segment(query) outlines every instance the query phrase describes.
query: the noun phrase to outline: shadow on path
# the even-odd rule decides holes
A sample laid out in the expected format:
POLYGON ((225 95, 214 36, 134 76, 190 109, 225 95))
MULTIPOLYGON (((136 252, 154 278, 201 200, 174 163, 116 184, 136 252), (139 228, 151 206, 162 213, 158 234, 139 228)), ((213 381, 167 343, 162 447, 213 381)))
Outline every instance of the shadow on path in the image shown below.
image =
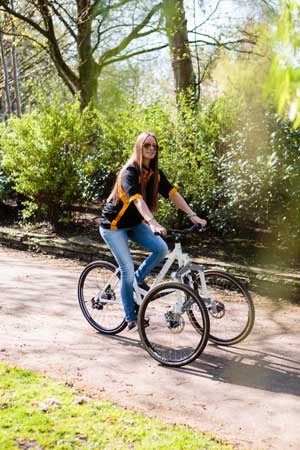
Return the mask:
MULTIPOLYGON (((273 353, 269 353, 252 349, 247 349, 239 347, 220 347, 215 345, 210 347, 195 361, 191 364, 180 368, 174 368, 165 366, 161 366, 168 370, 179 371, 183 374, 207 378, 225 383, 249 387, 266 391, 300 396, 300 365, 298 361, 273 353), (214 354, 209 353, 209 349, 213 349, 214 354)), ((130 338, 119 336, 114 336, 109 337, 126 347, 131 347, 142 348, 142 343, 134 338, 130 338)))
POLYGON ((189 366, 184 367, 180 369, 186 374, 204 377, 226 383, 237 385, 250 387, 256 389, 299 396, 300 394, 300 367, 299 362, 277 354, 236 347, 227 348, 214 346, 221 354, 215 354, 203 353, 200 358, 189 366))

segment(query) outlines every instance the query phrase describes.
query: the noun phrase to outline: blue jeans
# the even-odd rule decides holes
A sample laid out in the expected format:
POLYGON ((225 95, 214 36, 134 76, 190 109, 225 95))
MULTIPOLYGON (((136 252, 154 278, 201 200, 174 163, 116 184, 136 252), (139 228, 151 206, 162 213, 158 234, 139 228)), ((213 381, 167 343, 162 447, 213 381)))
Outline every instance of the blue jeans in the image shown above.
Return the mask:
POLYGON ((100 233, 103 239, 109 247, 120 269, 121 275, 121 296, 127 322, 138 319, 137 318, 133 293, 133 283, 135 275, 138 284, 142 283, 146 277, 154 267, 158 265, 162 259, 167 255, 168 248, 164 240, 159 236, 153 233, 149 225, 143 224, 137 226, 115 230, 106 229, 100 226, 100 233), (145 260, 135 272, 134 265, 129 247, 128 239, 152 252, 145 260))

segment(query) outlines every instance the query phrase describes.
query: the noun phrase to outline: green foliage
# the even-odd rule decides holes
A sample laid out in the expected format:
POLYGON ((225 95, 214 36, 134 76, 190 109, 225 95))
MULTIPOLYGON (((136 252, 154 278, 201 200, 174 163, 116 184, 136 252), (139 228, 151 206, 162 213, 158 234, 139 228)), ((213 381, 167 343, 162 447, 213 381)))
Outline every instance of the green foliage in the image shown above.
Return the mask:
MULTIPOLYGON (((171 104, 157 102, 147 106, 133 103, 125 110, 118 113, 112 121, 107 121, 104 116, 100 117, 102 133, 97 145, 106 156, 104 168, 109 166, 115 174, 128 158, 137 135, 144 130, 153 131, 158 137, 160 148, 160 166, 187 200, 193 209, 206 218, 215 229, 222 233, 234 230, 240 231, 250 227, 270 227, 282 232, 282 223, 286 222, 288 232, 297 235, 300 229, 293 213, 298 210, 294 199, 299 198, 297 181, 299 177, 298 150, 299 134, 289 126, 289 123, 279 118, 269 106, 269 111, 255 99, 252 106, 247 99, 247 105, 239 98, 224 95, 216 100, 207 100, 196 110, 192 109, 183 100, 178 110, 171 104)), ((161 200, 157 219, 167 226, 181 226, 186 219, 185 215, 175 210, 169 203, 161 200)), ((101 190, 97 197, 101 198, 101 190)), ((110 188, 113 176, 110 180, 110 188)))
MULTIPOLYGON (((259 79, 265 80, 268 72, 268 62, 254 58, 247 61, 236 61, 222 60, 227 68, 228 81, 223 80, 222 93, 217 99, 203 98, 201 105, 194 109, 182 98, 178 107, 171 102, 155 100, 146 105, 133 96, 123 99, 115 109, 99 111, 88 108, 81 113, 78 101, 66 104, 58 97, 50 103, 46 95, 36 96, 34 110, 20 118, 12 118, 7 127, 3 126, 0 144, 3 151, 3 167, 14 183, 16 190, 28 198, 24 217, 41 214, 55 225, 71 218, 70 210, 73 204, 93 199, 105 200, 111 190, 117 173, 131 153, 137 135, 146 129, 158 135, 160 166, 193 208, 200 215, 207 218, 216 231, 223 233, 234 230, 241 231, 249 227, 270 228, 285 240, 287 235, 298 239, 300 235, 299 215, 300 207, 299 131, 292 128, 289 122, 278 117, 271 102, 263 103, 262 88, 255 89, 259 79), (244 70, 236 71, 235 63, 244 70)), ((157 219, 166 226, 181 226, 187 220, 184 214, 174 210, 171 204, 161 200, 157 219)), ((265 47, 262 41, 259 48, 265 47)))
POLYGON ((122 65, 116 67, 114 65, 106 67, 103 71, 98 81, 98 98, 100 99, 101 107, 101 112, 107 117, 113 117, 123 109, 126 109, 128 105, 128 100, 137 97, 141 91, 141 77, 142 69, 137 64, 133 64, 126 60, 122 65))
POLYGON ((2 151, 0 147, 0 201, 6 200, 7 199, 11 196, 13 192, 12 183, 11 177, 5 172, 2 166, 2 151))
MULTIPOLYGON (((161 162, 162 166, 191 206, 199 215, 207 217, 211 223, 218 227, 220 226, 215 193, 218 185, 218 160, 221 155, 226 152, 230 141, 229 129, 236 113, 236 104, 229 99, 223 98, 218 100, 208 101, 195 111, 182 100, 179 110, 174 116, 168 130, 168 134, 163 137, 166 142, 161 154, 161 162)), ((170 211, 169 220, 178 221, 186 220, 184 215, 174 216, 174 211, 170 211)))
POLYGON ((81 114, 78 100, 66 105, 62 105, 59 96, 51 101, 44 101, 30 113, 25 113, 21 118, 13 117, 9 120, 8 126, 3 126, 0 141, 3 154, 2 164, 5 169, 12 177, 16 190, 28 198, 25 211, 25 218, 37 211, 55 226, 59 223, 70 219, 72 202, 83 200, 85 194, 81 185, 82 176, 90 176, 94 168, 89 159, 96 151, 95 146, 98 130, 97 114, 91 109, 87 108, 81 114))
POLYGON ((264 83, 268 77, 270 69, 273 51, 270 36, 272 30, 270 26, 264 23, 249 28, 249 33, 257 36, 257 41, 253 53, 238 55, 224 51, 220 54, 212 74, 213 79, 217 87, 219 95, 234 96, 238 98, 242 109, 250 104, 251 107, 258 106, 265 103, 264 92, 264 83))
MULTIPOLYGON (((231 141, 230 132, 238 112, 236 101, 224 97, 218 100, 208 101, 200 108, 195 111, 182 99, 180 108, 176 110, 175 105, 157 102, 146 106, 133 102, 108 121, 103 115, 99 118, 102 132, 98 142, 98 148, 104 158, 106 168, 110 160, 110 168, 112 173, 116 173, 123 165, 132 151, 133 145, 138 134, 145 130, 154 132, 158 139, 160 147, 160 166, 169 178, 179 189, 191 205, 198 213, 208 217, 219 228, 219 212, 216 207, 215 195, 219 181, 217 165, 219 156, 226 152, 231 141)), ((175 223, 181 223, 185 216, 174 212, 173 208, 163 200, 157 217, 163 223, 169 226, 175 223)), ((103 185, 99 191, 94 194, 100 199, 103 191, 103 185)))
POLYGON ((300 126, 300 50, 300 6, 299 1, 294 0, 288 1, 281 0, 281 11, 278 18, 274 45, 276 54, 274 58, 267 86, 267 91, 273 93, 277 102, 279 114, 284 115, 288 113, 290 119, 296 128, 300 126))
MULTIPOLYGON (((273 55, 268 38, 268 26, 264 32, 260 32, 260 39, 253 55, 239 59, 227 56, 223 56, 216 67, 214 75, 221 93, 238 99, 238 109, 237 120, 231 123, 230 142, 226 152, 217 162, 218 184, 214 194, 219 215, 219 229, 236 229, 240 233, 242 229, 255 227, 270 228, 277 235, 286 241, 287 236, 300 236, 300 227, 297 220, 299 199, 299 132, 293 129, 288 120, 281 118, 275 113, 274 95, 265 96, 264 88, 270 69, 270 59, 262 55, 273 55)), ((260 26, 261 31, 264 27, 260 26)))
POLYGON ((300 135, 299 131, 292 130, 288 123, 273 113, 266 113, 263 125, 269 133, 270 139, 267 145, 257 147, 255 153, 248 152, 246 135, 251 134, 255 136, 255 126, 250 124, 244 124, 234 136, 234 141, 231 148, 219 161, 219 173, 221 181, 220 194, 223 198, 224 207, 223 212, 225 222, 231 222, 236 228, 249 227, 272 227, 282 232, 286 222, 290 233, 300 235, 299 217, 300 193, 300 166, 299 141, 300 135))
POLYGON ((8 198, 12 192, 12 187, 11 178, 5 174, 1 167, 0 168, 0 201, 8 198))

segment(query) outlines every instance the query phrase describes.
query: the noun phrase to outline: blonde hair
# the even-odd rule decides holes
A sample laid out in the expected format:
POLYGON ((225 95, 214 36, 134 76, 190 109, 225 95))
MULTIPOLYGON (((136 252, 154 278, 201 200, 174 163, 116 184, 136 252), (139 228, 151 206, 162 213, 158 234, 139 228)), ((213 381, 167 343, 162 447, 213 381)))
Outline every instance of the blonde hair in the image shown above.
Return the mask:
POLYGON ((143 147, 146 140, 149 136, 153 137, 158 145, 157 139, 155 135, 151 132, 146 131, 138 135, 134 146, 132 155, 130 157, 118 174, 116 182, 110 195, 108 198, 108 201, 113 200, 113 204, 115 205, 120 201, 120 196, 119 187, 121 183, 122 176, 127 167, 133 165, 137 167, 140 173, 141 192, 144 200, 148 200, 147 205, 152 212, 157 210, 158 185, 159 181, 158 164, 158 150, 155 157, 150 161, 150 167, 154 172, 154 178, 152 194, 150 199, 146 199, 146 192, 144 179, 143 174, 143 147))

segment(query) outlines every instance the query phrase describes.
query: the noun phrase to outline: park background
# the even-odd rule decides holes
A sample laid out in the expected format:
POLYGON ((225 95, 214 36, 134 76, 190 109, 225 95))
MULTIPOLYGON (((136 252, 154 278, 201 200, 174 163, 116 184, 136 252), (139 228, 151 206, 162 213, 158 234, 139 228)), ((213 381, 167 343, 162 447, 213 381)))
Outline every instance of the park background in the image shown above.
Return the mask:
MULTIPOLYGON (((46 228, 58 233, 85 230, 85 225, 78 212, 94 204, 97 211, 111 190, 116 174, 131 152, 136 137, 141 131, 150 130, 157 135, 160 147, 160 166, 198 214, 208 219, 212 241, 232 239, 247 241, 252 244, 239 247, 239 251, 256 263, 298 269, 300 259, 300 210, 299 53, 299 1, 175 0, 55 1, 4 1, 0 2, 1 87, 0 178, 0 208, 3 224, 20 227, 46 228), (263 246, 264 252, 255 250, 263 246)), ((186 218, 166 202, 161 202, 157 220, 168 227, 186 225, 186 218)))
MULTIPOLYGON (((284 302, 270 302, 271 293, 268 286, 266 298, 255 294, 256 326, 244 346, 227 350, 209 346, 202 358, 185 371, 166 370, 152 361, 134 339, 111 340, 109 345, 103 336, 87 331, 76 302, 76 286, 83 263, 50 258, 50 241, 56 246, 55 256, 65 256, 77 242, 85 246, 87 236, 95 236, 94 254, 89 246, 87 257, 98 258, 100 244, 96 218, 118 171, 130 153, 137 134, 146 129, 156 132, 161 146, 160 165, 198 213, 210 221, 209 237, 190 242, 189 251, 202 259, 214 249, 218 259, 239 260, 258 278, 264 279, 272 265, 272 276, 284 285, 283 273, 299 279, 299 98, 299 1, 153 0, 0 0, 1 97, 0 102, 0 224, 2 315, 0 359, 1 421, 0 439, 8 448, 71 447, 122 448, 188 448, 224 448, 219 438, 225 438, 238 448, 298 448, 297 427, 290 427, 299 415, 299 343, 298 307, 284 302), (164 423, 156 425, 103 403, 78 404, 78 389, 89 380, 88 390, 105 395, 127 407, 147 406, 157 417, 186 424, 214 433, 219 437, 209 443, 186 426, 171 436, 164 423), (31 372, 17 369, 11 364, 59 377, 60 383, 55 385, 31 372), (21 252, 1 247, 1 243, 35 251, 21 252), (70 392, 62 391, 62 383, 74 389, 70 392), (48 254, 39 256, 37 249, 48 254)), ((157 218, 166 226, 185 227, 187 219, 164 202, 157 218)), ((296 296, 287 298, 299 301, 299 288, 296 296)))

